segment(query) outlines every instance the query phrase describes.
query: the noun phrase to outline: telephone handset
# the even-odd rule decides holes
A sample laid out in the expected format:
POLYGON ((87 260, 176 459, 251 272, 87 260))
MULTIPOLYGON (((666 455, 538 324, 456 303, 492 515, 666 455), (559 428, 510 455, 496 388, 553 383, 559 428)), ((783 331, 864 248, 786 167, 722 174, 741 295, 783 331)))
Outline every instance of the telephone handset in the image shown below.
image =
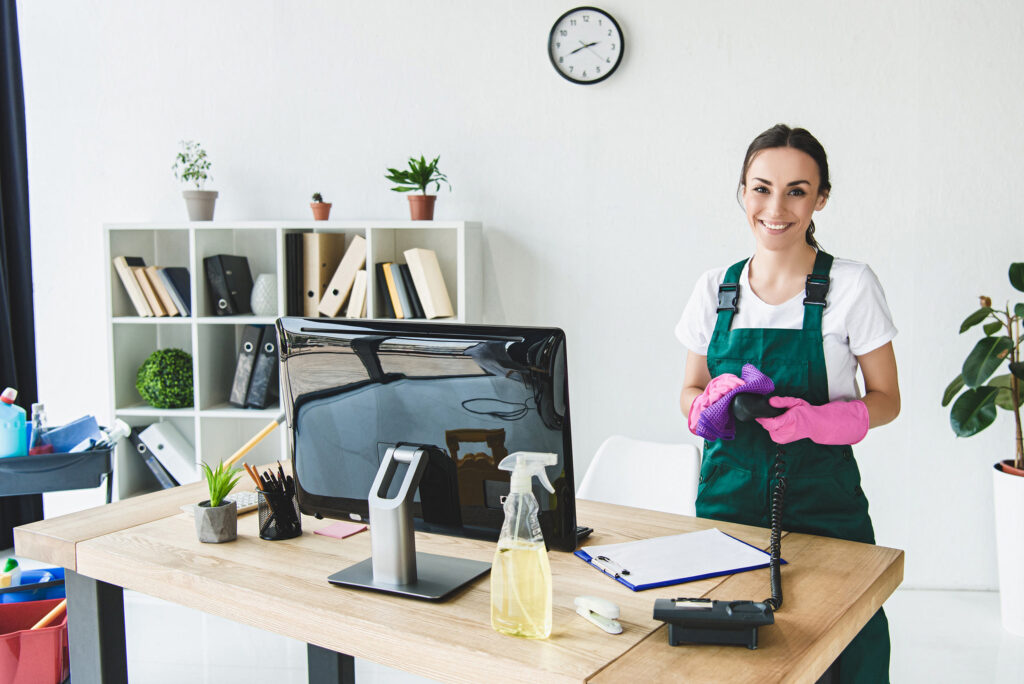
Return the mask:
MULTIPOLYGON (((776 481, 771 500, 770 568, 771 597, 760 602, 745 600, 733 601, 696 598, 656 599, 653 617, 669 624, 668 636, 670 645, 675 646, 685 643, 704 644, 746 645, 750 649, 757 649, 757 627, 774 624, 774 611, 780 608, 783 600, 781 581, 781 522, 786 481, 784 470, 783 452, 781 446, 777 448, 773 467, 773 477, 776 481)), ((734 395, 729 408, 736 421, 749 422, 760 417, 776 417, 787 410, 771 406, 767 396, 745 392, 734 395)))

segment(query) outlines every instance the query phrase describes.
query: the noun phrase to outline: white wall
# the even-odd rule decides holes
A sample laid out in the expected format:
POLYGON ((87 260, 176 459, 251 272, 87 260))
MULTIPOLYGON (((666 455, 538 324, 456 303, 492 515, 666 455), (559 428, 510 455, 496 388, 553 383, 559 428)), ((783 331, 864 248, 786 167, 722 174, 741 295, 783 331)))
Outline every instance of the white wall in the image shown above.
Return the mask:
POLYGON ((312 2, 291 1, 145 2, 19 2, 27 111, 40 395, 57 421, 89 412, 108 418, 102 222, 184 219, 184 206, 170 168, 180 138, 200 139, 210 153, 220 219, 302 218, 313 190, 334 203, 332 217, 402 217, 407 207, 381 175, 411 154, 439 155, 455 190, 438 198, 438 218, 481 220, 485 227, 485 318, 489 321, 562 326, 568 333, 575 450, 580 473, 603 438, 615 432, 661 440, 693 441, 676 406, 685 353, 671 331, 699 272, 749 255, 753 244, 733 195, 743 153, 752 136, 779 121, 809 127, 830 152, 833 198, 817 222, 820 241, 834 254, 870 262, 885 286, 900 333, 896 341, 904 408, 898 422, 873 432, 857 450, 880 544, 906 549, 906 582, 909 586, 987 588, 996 585, 989 464, 1012 453, 1012 422, 1005 413, 988 433, 957 444, 939 397, 973 343, 955 332, 982 292, 1001 302, 1010 295, 1005 267, 1019 259, 1022 198, 1016 174, 1024 145, 1021 39, 1024 10, 1017 2, 905 2, 601 2, 621 23, 626 37, 626 61, 610 80, 595 86, 574 86, 554 73, 545 52, 549 27, 573 3, 472 1, 312 2))

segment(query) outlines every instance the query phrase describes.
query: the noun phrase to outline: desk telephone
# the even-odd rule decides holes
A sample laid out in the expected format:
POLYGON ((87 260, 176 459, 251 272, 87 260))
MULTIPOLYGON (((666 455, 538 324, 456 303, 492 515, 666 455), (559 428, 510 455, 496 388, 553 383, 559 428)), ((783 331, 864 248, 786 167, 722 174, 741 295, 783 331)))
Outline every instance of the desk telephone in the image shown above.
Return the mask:
MULTIPOLYGON (((704 644, 746 645, 750 649, 757 649, 757 627, 774 624, 774 611, 782 607, 782 593, 780 564, 781 544, 780 540, 782 511, 786 481, 781 446, 777 450, 773 466, 773 474, 776 481, 771 500, 770 573, 771 597, 760 602, 745 600, 730 601, 697 598, 656 599, 653 617, 669 624, 669 642, 673 647, 683 643, 704 644)), ((732 400, 730 410, 737 421, 748 422, 760 417, 776 417, 786 410, 770 406, 767 395, 739 392, 732 400)))

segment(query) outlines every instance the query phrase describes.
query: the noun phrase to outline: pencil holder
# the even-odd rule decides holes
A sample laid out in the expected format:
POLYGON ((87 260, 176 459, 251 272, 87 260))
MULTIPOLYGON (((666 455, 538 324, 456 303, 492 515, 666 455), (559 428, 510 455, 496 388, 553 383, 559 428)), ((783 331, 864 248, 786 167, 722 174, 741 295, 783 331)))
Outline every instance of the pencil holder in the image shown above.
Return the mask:
POLYGON ((266 540, 280 540, 294 538, 302 534, 300 513, 296 497, 277 492, 258 491, 258 505, 259 537, 266 540))

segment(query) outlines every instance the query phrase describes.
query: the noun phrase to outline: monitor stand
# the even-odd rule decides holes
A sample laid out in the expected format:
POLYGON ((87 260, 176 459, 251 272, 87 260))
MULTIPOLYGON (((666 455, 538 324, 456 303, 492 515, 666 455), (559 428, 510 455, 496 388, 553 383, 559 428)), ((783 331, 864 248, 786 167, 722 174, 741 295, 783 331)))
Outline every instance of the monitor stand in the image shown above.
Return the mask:
POLYGON ((413 444, 389 447, 379 468, 368 497, 372 557, 329 576, 327 581, 337 585, 360 588, 435 601, 444 600, 456 591, 489 571, 492 565, 485 562, 416 552, 411 508, 412 500, 427 462, 427 454, 422 447, 413 444), (395 498, 387 498, 386 494, 400 462, 409 465, 395 498))

